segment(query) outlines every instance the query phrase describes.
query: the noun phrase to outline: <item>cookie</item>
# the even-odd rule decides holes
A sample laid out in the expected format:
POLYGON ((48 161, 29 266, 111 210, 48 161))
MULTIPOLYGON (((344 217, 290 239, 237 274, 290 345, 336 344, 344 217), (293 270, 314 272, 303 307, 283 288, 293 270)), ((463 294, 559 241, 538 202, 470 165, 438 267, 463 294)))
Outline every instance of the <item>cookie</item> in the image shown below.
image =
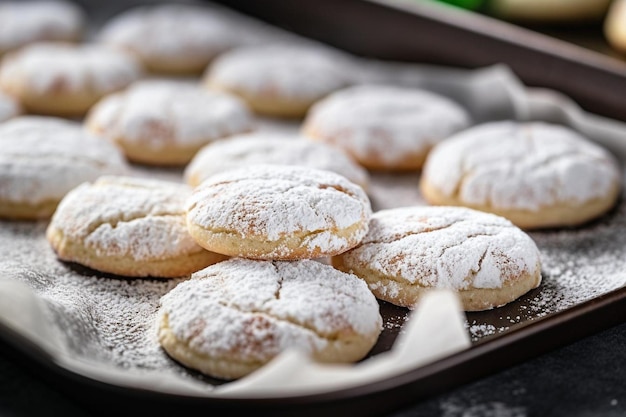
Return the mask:
POLYGON ((563 126, 539 122, 516 122, 507 121, 486 123, 458 134, 434 148, 428 158, 420 180, 420 190, 429 203, 439 205, 465 206, 497 214, 507 218, 522 229, 574 226, 583 224, 605 213, 614 206, 621 192, 621 173, 617 161, 608 151, 569 128, 563 126))
POLYGON ((622 0, 614 0, 611 4, 603 24, 603 30, 606 39, 613 48, 623 53, 626 53, 626 1, 622 0))
POLYGON ((371 211, 369 199, 362 188, 338 174, 308 167, 280 165, 258 165, 230 170, 211 177, 195 188, 186 205, 188 230, 201 247, 230 256, 270 260, 291 260, 307 258, 320 258, 340 253, 358 244, 366 233, 371 211))
POLYGON ((465 311, 489 310, 507 304, 541 284, 541 266, 540 253, 535 243, 527 234, 507 220, 496 215, 462 207, 409 206, 400 208, 381 210, 373 214, 368 233, 359 245, 351 250, 332 258, 332 265, 340 270, 353 273, 365 280, 376 297, 396 305, 413 309, 425 293, 432 289, 445 289, 457 292, 465 311))
POLYGON ((159 337, 160 344, 171 357, 183 364, 213 377, 225 379, 235 379, 246 375, 261 367, 285 350, 297 349, 324 363, 352 363, 364 358, 377 341, 382 329, 382 321, 378 303, 363 281, 354 276, 312 260, 303 260, 290 262, 231 259, 209 267, 192 275, 191 279, 179 284, 161 299, 159 337))
POLYGON ((79 123, 50 117, 28 116, 20 116, 0 124, 0 185, 0 217, 15 219, 37 219, 50 217, 65 194, 84 181, 92 181, 104 174, 122 174, 127 172, 128 167, 121 151, 112 144, 85 131, 79 123))
POLYGON ((335 172, 367 190, 369 182, 369 173, 354 161, 341 150, 322 143, 305 140, 296 135, 289 136, 262 132, 253 133, 235 136, 211 143, 200 150, 186 168, 184 174, 186 182, 194 187, 211 176, 227 170, 258 164, 271 164, 305 166, 335 172))
POLYGON ((17 100, 10 96, 1 92, 0 93, 0 122, 3 122, 9 119, 22 114, 23 112, 21 106, 17 100))
POLYGON ((27 112, 45 115, 74 117, 83 116, 94 103, 106 95, 121 89, 139 78, 142 74, 141 65, 130 55, 122 51, 95 44, 74 45, 59 43, 36 43, 6 54, 0 66, 0 88, 17 98, 22 104, 27 112))
POLYGON ((465 109, 446 97, 420 89, 382 85, 356 85, 336 92, 315 104, 307 114, 302 127, 302 134, 313 140, 327 143, 342 149, 363 166, 370 170, 397 171, 420 170, 431 147, 454 133, 468 127, 471 119, 465 109))
POLYGON ((169 74, 201 74, 211 60, 217 55, 239 43, 238 38, 225 22, 207 8, 200 5, 167 3, 152 5, 141 5, 130 8, 111 18, 96 36, 103 43, 127 49, 137 56, 148 70, 154 73, 169 74))
POLYGON ((198 246, 187 232, 185 222, 184 203, 192 189, 186 185, 167 181, 123 176, 104 176, 92 183, 84 183, 70 191, 61 201, 50 222, 46 232, 47 239, 59 258, 64 261, 74 262, 102 272, 132 277, 153 277, 168 278, 185 277, 196 271, 226 259, 225 256, 209 252, 198 246))
POLYGON ((188 163, 200 148, 216 139, 253 130, 255 126, 253 115, 241 100, 233 96, 222 93, 208 91, 200 86, 188 82, 160 80, 148 80, 135 83, 123 91, 109 95, 94 105, 86 117, 86 126, 93 133, 103 136, 119 145, 129 160, 139 163, 154 165, 183 165, 188 163))
POLYGON ((83 9, 74 3, 62 0, 26 1, 13 1, 0 2, 0 56, 5 53, 35 42, 47 41, 79 42, 83 37, 86 24, 86 15, 83 9))
POLYGON ((229 92, 239 96, 247 102, 254 111, 262 115, 298 118, 303 116, 312 104, 333 91, 346 86, 351 82, 344 58, 336 56, 325 50, 315 48, 289 45, 262 45, 240 47, 224 53, 211 63, 205 73, 205 84, 210 88, 229 92))

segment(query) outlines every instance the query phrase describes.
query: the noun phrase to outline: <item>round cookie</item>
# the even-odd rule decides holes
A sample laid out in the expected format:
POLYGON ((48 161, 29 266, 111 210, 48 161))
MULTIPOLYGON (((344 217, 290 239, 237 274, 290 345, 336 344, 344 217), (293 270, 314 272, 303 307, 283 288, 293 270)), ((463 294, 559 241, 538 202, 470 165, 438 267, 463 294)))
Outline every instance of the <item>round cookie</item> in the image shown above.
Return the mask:
POLYGON ((160 180, 119 176, 104 176, 92 183, 84 183, 69 192, 60 203, 47 228, 46 237, 60 259, 81 264, 99 271, 130 277, 154 277, 169 278, 184 277, 207 266, 225 260, 225 256, 209 252, 198 246, 187 232, 185 222, 184 203, 192 189, 184 184, 160 180))
POLYGON ((520 297, 541 283, 541 269, 540 254, 534 241, 523 231, 504 218, 488 213, 461 207, 450 207, 411 206, 399 208, 381 210, 373 214, 367 235, 357 247, 332 258, 332 265, 341 270, 353 273, 365 280, 376 297, 394 304, 413 309, 425 292, 434 289, 445 289, 457 291, 465 311, 487 310, 504 305, 520 297))
POLYGON ((82 38, 85 27, 86 19, 85 13, 77 4, 62 0, 26 1, 14 1, 0 2, 0 56, 9 51, 17 49, 31 43, 43 41, 54 41, 77 42, 82 38))
POLYGON ((315 104, 307 114, 302 127, 303 135, 313 140, 324 142, 343 149, 363 166, 371 170, 398 171, 419 170, 432 146, 456 132, 468 127, 470 123, 469 115, 462 107, 446 97, 419 89, 414 89, 384 85, 356 85, 336 92, 315 104))
POLYGON ((92 181, 104 174, 122 174, 127 172, 128 167, 121 151, 112 144, 85 131, 79 123, 50 117, 20 116, 0 124, 0 210, 0 218, 29 219, 48 218, 55 210, 59 201, 72 189, 84 181, 92 181))
POLYGON ((337 254, 357 245, 366 233, 371 211, 369 199, 362 188, 338 174, 309 167, 259 164, 244 168, 230 170, 211 177, 195 188, 186 205, 188 230, 201 247, 230 256, 270 260, 291 260, 307 258, 314 259, 337 254))
POLYGON ((609 152, 567 127, 539 122, 516 122, 506 121, 485 123, 458 134, 435 147, 427 159, 420 181, 420 190, 429 203, 437 205, 465 206, 497 214, 507 218, 519 227, 531 229, 580 225, 603 214, 615 205, 621 191, 621 173, 617 162, 609 152))
POLYGON ((209 177, 227 170, 258 164, 271 164, 305 166, 335 172, 367 190, 369 180, 369 175, 367 171, 355 162, 341 150, 322 143, 305 140, 297 136, 279 135, 261 132, 235 136, 211 143, 200 150, 186 168, 184 174, 186 182, 192 186, 196 186, 209 177))
POLYGON ((226 94, 208 91, 200 86, 182 81, 148 80, 135 83, 123 91, 109 95, 94 105, 89 112, 86 119, 86 127, 94 133, 105 137, 120 146, 129 160, 140 163, 155 165, 182 165, 188 163, 200 148, 216 139, 252 130, 254 126, 253 116, 245 104, 237 98, 226 94))
POLYGON ((606 39, 612 47, 621 52, 626 54, 626 1, 622 0, 616 0, 612 2, 607 14, 603 25, 603 29, 606 39))
POLYGON ((105 24, 97 37, 103 43, 124 48, 135 54, 149 71, 156 73, 175 74, 200 74, 215 56, 239 43, 234 31, 229 28, 226 23, 207 8, 198 5, 167 3, 165 4, 135 6, 120 13, 105 24))
POLYGON ((11 118, 21 115, 23 111, 19 102, 12 97, 4 93, 0 92, 0 122, 3 122, 11 118))
POLYGON ((303 116, 312 104, 333 91, 348 85, 351 81, 343 59, 325 50, 299 46, 285 45, 264 45, 266 46, 242 47, 223 53, 205 71, 205 84, 210 88, 230 92, 243 98, 256 113, 270 116, 299 118, 303 116))
POLYGON ((0 66, 0 88, 17 98, 29 113, 59 116, 83 116, 92 105, 105 95, 121 89, 139 78, 142 74, 141 66, 132 56, 123 51, 95 44, 74 45, 59 43, 35 43, 6 54, 0 66))
POLYGON ((351 363, 363 359, 376 342, 382 330, 382 321, 378 303, 363 281, 352 275, 341 272, 328 265, 311 260, 303 260, 291 262, 231 259, 209 267, 192 275, 191 279, 178 285, 161 299, 159 341, 166 352, 180 363, 214 377, 225 379, 240 378, 258 369, 287 349, 299 349, 318 361, 326 363, 351 363))

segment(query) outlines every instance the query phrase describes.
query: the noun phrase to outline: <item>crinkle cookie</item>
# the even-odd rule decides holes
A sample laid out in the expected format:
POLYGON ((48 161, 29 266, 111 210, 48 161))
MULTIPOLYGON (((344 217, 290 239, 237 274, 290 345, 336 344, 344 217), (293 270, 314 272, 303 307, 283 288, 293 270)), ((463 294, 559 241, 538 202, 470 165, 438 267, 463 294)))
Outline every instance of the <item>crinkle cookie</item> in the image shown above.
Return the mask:
POLYGON ((320 258, 340 253, 358 244, 366 233, 371 211, 370 201, 362 188, 336 173, 307 167, 280 165, 254 165, 246 168, 234 169, 211 177, 195 188, 186 205, 188 230, 197 243, 209 250, 230 256, 270 260, 291 260, 307 258, 320 258))
POLYGON ((608 151, 567 127, 539 122, 505 122, 486 123, 461 133, 435 147, 428 158, 421 177, 420 190, 430 204, 442 205, 465 206, 497 214, 507 218, 520 227, 530 229, 581 225, 605 213, 614 206, 621 192, 621 171, 615 158, 608 151))
POLYGON ((253 115, 241 100, 233 96, 222 93, 208 91, 200 86, 182 81, 148 80, 135 83, 123 91, 109 95, 97 103, 89 112, 86 119, 86 125, 90 131, 113 141, 121 147, 129 160, 140 163, 155 165, 183 165, 189 162, 200 148, 217 139, 253 130, 255 125, 253 115))
POLYGON ((14 98, 4 93, 0 92, 0 122, 3 122, 9 119, 17 116, 23 113, 21 106, 18 101, 14 98))
POLYGON ((359 245, 349 251, 332 258, 332 264, 340 270, 353 273, 366 281, 369 287, 377 298, 402 306, 413 309, 425 292, 434 289, 446 289, 456 291, 466 311, 486 310, 505 305, 541 284, 541 267, 540 252, 531 237, 507 220, 496 215, 462 207, 410 206, 378 211, 372 216, 368 233, 359 245))
POLYGON ((184 184, 160 180, 119 176, 104 176, 92 183, 84 183, 69 192, 60 203, 51 220, 46 233, 48 241, 61 260, 73 262, 104 272, 133 277, 154 277, 169 278, 184 277, 207 266, 225 260, 225 256, 209 252, 198 246, 187 232, 185 222, 184 203, 192 189, 184 184))
POLYGON ((17 49, 31 43, 43 41, 55 41, 76 42, 82 39, 84 32, 87 18, 85 12, 77 4, 64 0, 22 1, 13 0, 0 2, 0 56, 9 51, 17 49))
POLYGON ((47 115, 62 116, 83 116, 93 104, 106 95, 121 89, 142 76, 142 68, 131 54, 101 45, 91 44, 74 45, 59 43, 35 43, 6 54, 0 66, 0 88, 17 98, 28 112, 47 115))
POLYGON ((239 43, 238 38, 230 27, 209 9, 200 5, 167 3, 163 4, 135 6, 122 12, 108 21, 97 36, 101 42, 127 49, 137 56, 148 70, 155 73, 174 74, 200 74, 215 56, 239 43))
POLYGON ((0 124, 0 210, 1 218, 27 219, 47 218, 52 215, 59 201, 72 189, 83 182, 94 180, 104 174, 122 174, 127 172, 128 167, 121 151, 114 145, 85 131, 79 123, 50 117, 28 116, 20 116, 0 124))
POLYGON ((428 153, 432 147, 452 134, 468 127, 470 123, 469 115, 460 105, 446 97, 419 89, 372 84, 349 87, 333 93, 313 106, 308 113, 303 123, 302 132, 304 136, 339 147, 345 151, 363 166, 371 170, 398 171, 417 170, 421 168, 428 153))
POLYGON ((243 98, 255 112, 265 115, 283 117, 302 117, 312 104, 333 91, 346 86, 351 82, 345 58, 337 56, 324 49, 289 45, 264 45, 240 47, 224 53, 209 65, 205 73, 205 84, 210 88, 230 92, 243 98))
POLYGON ((209 144, 200 150, 186 168, 184 174, 187 183, 195 187, 211 176, 227 170, 257 164, 271 164, 305 166, 335 172, 366 189, 369 183, 369 173, 354 161, 340 149, 322 143, 305 140, 296 135, 290 136, 261 132, 232 136, 209 144))
POLYGON ((180 363, 214 377, 225 379, 235 379, 246 375, 261 367, 285 350, 298 349, 308 353, 317 361, 329 363, 352 363, 364 358, 375 344, 382 330, 382 321, 378 303, 363 281, 352 275, 341 272, 328 265, 310 259, 290 262, 231 259, 209 267, 192 275, 191 279, 179 284, 161 299, 159 338, 160 344, 169 355, 180 363))

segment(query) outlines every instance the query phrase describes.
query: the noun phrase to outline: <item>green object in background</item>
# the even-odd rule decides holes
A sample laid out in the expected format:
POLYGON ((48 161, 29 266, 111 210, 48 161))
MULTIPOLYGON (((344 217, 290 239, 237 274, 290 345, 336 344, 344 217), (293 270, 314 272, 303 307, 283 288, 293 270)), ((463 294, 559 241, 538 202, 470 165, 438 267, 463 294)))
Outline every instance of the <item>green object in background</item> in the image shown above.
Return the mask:
POLYGON ((484 2, 484 0, 438 0, 438 1, 449 4, 459 7, 472 10, 476 10, 482 7, 484 2))

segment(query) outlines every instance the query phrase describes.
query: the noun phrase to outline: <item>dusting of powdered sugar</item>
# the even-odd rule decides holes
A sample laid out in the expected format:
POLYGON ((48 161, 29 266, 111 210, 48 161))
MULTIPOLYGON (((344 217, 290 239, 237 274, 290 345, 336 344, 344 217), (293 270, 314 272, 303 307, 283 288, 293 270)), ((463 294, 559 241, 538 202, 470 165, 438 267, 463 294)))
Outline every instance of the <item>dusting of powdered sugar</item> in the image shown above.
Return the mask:
POLYGON ((351 83, 350 72, 346 70, 348 64, 344 56, 339 55, 335 56, 330 50, 295 44, 269 44, 267 45, 243 46, 226 52, 217 57, 206 69, 205 78, 208 84, 236 91, 240 91, 248 95, 275 97, 287 99, 314 101, 351 83))
POLYGON ((60 0, 26 1, 8 1, 0 3, 0 52, 14 49, 35 41, 71 41, 80 39, 86 20, 86 16, 79 6, 72 2, 60 0))
POLYGON ((156 5, 141 5, 130 8, 109 20, 96 36, 103 43, 127 48, 137 54, 144 62, 176 60, 197 63, 201 66, 205 65, 216 55, 240 42, 237 31, 228 26, 219 14, 200 5, 180 4, 160 4, 156 5))
POLYGON ((112 144, 85 131, 79 123, 51 117, 29 116, 19 116, 0 125, 0 140, 2 144, 0 151, 0 197, 11 202, 36 204, 52 200, 59 200, 74 187, 85 181, 91 181, 102 175, 109 174, 122 174, 127 172, 128 167, 120 150, 112 144))
POLYGON ((382 85, 356 85, 335 92, 314 104, 307 116, 302 127, 303 134, 319 140, 325 141, 344 149, 358 161, 366 161, 372 158, 380 159, 391 167, 398 161, 415 154, 424 154, 434 145, 470 125, 470 117, 466 110, 458 104, 445 96, 419 89, 382 85))
POLYGON ((137 261, 146 261, 167 259, 202 251, 187 232, 185 220, 184 204, 191 192, 191 188, 183 184, 146 178, 103 176, 93 183, 84 183, 68 193, 59 205, 51 220, 51 229, 59 232, 68 240, 82 243, 87 249, 95 252, 98 256, 121 257, 130 257, 137 261))
POLYGON ((95 44, 72 45, 63 43, 41 42, 31 44, 9 54, 3 59, 3 64, 0 68, 0 82, 10 88, 14 84, 38 93, 65 92, 87 92, 91 94, 105 94, 121 89, 142 76, 142 68, 138 61, 131 55, 121 50, 95 44))
MULTIPOLYGON (((347 240, 332 232, 345 229, 368 220, 371 214, 370 202, 362 188, 336 173, 301 166, 271 165, 258 164, 245 168, 234 169, 211 177, 195 188, 187 203, 187 221, 202 228, 231 232, 242 237, 261 237, 269 241, 277 241, 296 232, 317 234, 304 243, 312 249, 318 246, 323 253, 332 253, 346 247, 347 240)), ((364 235, 367 227, 356 232, 364 235)))
POLYGON ((356 335, 368 339, 382 330, 382 322, 377 301, 364 282, 353 275, 341 272, 328 265, 311 260, 303 260, 292 262, 246 260, 233 258, 208 267, 193 274, 190 280, 182 283, 163 297, 161 312, 168 315, 169 326, 178 340, 197 352, 211 357, 250 362, 265 362, 289 347, 297 347, 309 352, 322 351, 329 342, 356 335))
POLYGON ((447 196, 455 195, 465 203, 509 209, 520 209, 537 211, 542 208, 569 202, 579 204, 608 195, 621 178, 616 160, 609 152, 567 127, 539 122, 506 122, 491 122, 474 127, 458 134, 433 149, 425 165, 423 173, 426 182, 447 196))
POLYGON ((231 95, 210 91, 196 84, 180 81, 162 79, 138 81, 122 92, 108 96, 94 106, 91 110, 86 124, 95 132, 109 138, 157 150, 167 147, 199 147, 216 139, 252 130, 254 126, 254 118, 245 104, 239 99, 231 95))
POLYGON ((371 281, 369 287, 396 297, 404 283, 430 288, 444 288, 458 290, 473 288, 501 288, 506 281, 524 274, 534 275, 540 265, 539 252, 533 240, 525 233, 504 218, 470 209, 459 207, 440 207, 414 206, 377 211, 372 217, 368 233, 357 247, 342 255, 345 265, 366 265, 380 275, 391 277, 394 283, 385 286, 371 281))
POLYGON ((22 108, 18 101, 14 98, 4 93, 0 92, 0 122, 3 122, 18 115, 22 113, 22 108))
POLYGON ((309 141, 298 135, 283 135, 264 132, 256 132, 247 134, 234 136, 207 145, 197 153, 185 170, 186 181, 192 185, 197 185, 212 175, 228 170, 256 164, 272 164, 305 166, 335 172, 345 177, 349 180, 366 188, 369 181, 369 173, 340 149, 318 142, 309 141))

